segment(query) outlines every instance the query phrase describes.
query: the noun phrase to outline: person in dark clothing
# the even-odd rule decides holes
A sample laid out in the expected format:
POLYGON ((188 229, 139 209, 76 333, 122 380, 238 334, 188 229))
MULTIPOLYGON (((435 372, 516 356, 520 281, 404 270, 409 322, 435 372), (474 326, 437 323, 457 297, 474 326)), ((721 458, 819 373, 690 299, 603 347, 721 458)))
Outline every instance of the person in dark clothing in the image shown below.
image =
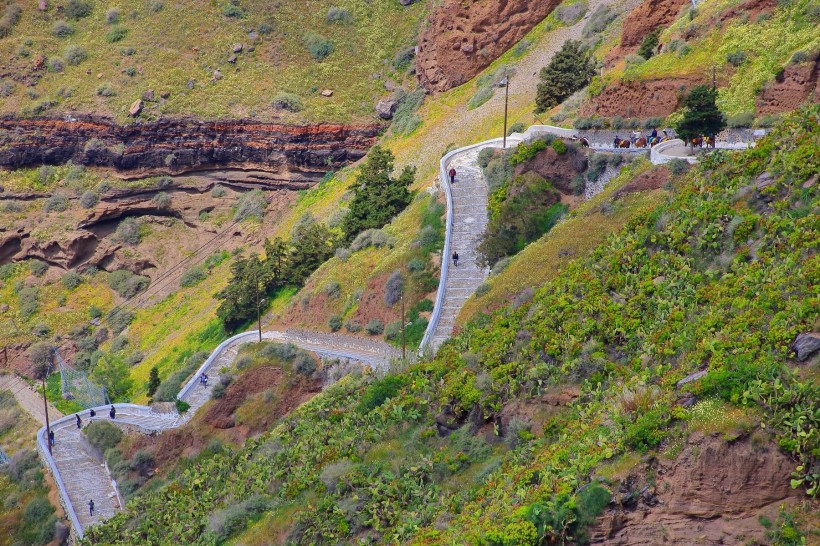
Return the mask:
POLYGON ((455 250, 452 256, 454 266, 458 266, 459 255, 458 254, 455 250))
POLYGON ((206 386, 207 386, 208 380, 209 379, 207 375, 208 374, 203 374, 203 385, 206 386))
POLYGON ((90 516, 93 516, 94 514, 94 503, 93 499, 90 499, 88 504, 90 516))
POLYGON ((82 425, 81 419, 79 415, 80 414, 76 414, 76 424, 78 429, 80 429, 82 428, 81 424, 82 425))
POLYGON ((449 171, 450 183, 453 184, 455 180, 456 172, 456 170, 455 169, 451 167, 451 168, 449 171))
POLYGON ((114 406, 112 405, 109 412, 109 415, 112 420, 116 418, 116 410, 114 406))
POLYGON ((53 430, 49 430, 49 435, 48 433, 49 439, 49 444, 52 448, 54 446, 55 440, 55 435, 53 430))
POLYGON ((92 418, 96 416, 96 413, 94 409, 90 409, 89 413, 89 417, 92 418))

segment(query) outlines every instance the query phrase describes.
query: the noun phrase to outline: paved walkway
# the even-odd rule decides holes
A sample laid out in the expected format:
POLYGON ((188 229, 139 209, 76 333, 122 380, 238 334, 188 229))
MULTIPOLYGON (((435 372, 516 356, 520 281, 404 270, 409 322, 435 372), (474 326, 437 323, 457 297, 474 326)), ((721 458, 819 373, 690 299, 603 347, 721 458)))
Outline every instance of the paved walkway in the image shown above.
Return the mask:
MULTIPOLYGON (((55 434, 55 444, 52 454, 48 454, 44 427, 38 433, 38 448, 53 474, 75 533, 82 538, 84 528, 113 516, 122 507, 117 487, 103 461, 102 456, 88 442, 84 434, 76 427, 76 414, 51 421, 55 434), (93 516, 89 513, 88 504, 89 499, 94 499, 95 511, 93 516)), ((210 399, 213 388, 221 378, 220 370, 231 366, 238 353, 239 345, 258 340, 256 331, 235 336, 221 345, 184 387, 180 397, 192 407, 184 414, 155 412, 151 407, 129 404, 115 404, 117 417, 112 421, 109 417, 110 406, 95 408, 97 420, 106 420, 124 428, 149 433, 175 428, 187 423, 200 407, 210 399), (207 386, 200 385, 198 378, 203 371, 210 377, 207 386)), ((376 368, 385 369, 392 359, 399 356, 398 351, 387 344, 349 336, 293 330, 282 332, 263 332, 263 339, 284 343, 289 343, 327 357, 345 358, 362 362, 376 368)), ((80 413, 83 429, 91 422, 88 409, 80 413)), ((36 408, 25 406, 30 412, 36 408)))
MULTIPOLYGON (((37 420, 40 424, 45 425, 45 415, 42 397, 42 393, 36 391, 28 384, 15 375, 11 373, 0 375, 0 390, 7 390, 12 392, 20 406, 37 420)), ((49 419, 54 420, 63 417, 62 413, 49 403, 49 419)))

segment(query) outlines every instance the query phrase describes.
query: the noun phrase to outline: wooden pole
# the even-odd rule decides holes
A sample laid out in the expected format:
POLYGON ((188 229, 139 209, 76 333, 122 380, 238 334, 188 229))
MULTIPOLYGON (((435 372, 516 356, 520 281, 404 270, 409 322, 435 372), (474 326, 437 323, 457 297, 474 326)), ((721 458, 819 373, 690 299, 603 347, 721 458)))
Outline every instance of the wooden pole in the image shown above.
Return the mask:
POLYGON ((406 343, 405 330, 406 326, 405 307, 405 301, 403 292, 402 290, 401 299, 401 315, 402 327, 401 332, 402 354, 402 360, 406 360, 406 343))
POLYGON ((508 74, 505 80, 505 103, 504 107, 503 140, 503 149, 506 149, 507 123, 508 107, 508 93, 510 82, 510 78, 508 74))
POLYGON ((44 405, 46 425, 47 432, 46 437, 48 447, 50 455, 52 453, 51 436, 49 417, 47 400, 46 387, 46 373, 42 379, 42 384, 44 405))

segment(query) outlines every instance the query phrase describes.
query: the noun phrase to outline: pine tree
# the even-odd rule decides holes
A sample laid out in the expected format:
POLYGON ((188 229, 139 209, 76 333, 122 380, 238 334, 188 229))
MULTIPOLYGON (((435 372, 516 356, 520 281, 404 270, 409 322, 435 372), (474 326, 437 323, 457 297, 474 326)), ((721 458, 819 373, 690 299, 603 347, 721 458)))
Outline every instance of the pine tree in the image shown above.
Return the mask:
POLYGON ((643 40, 638 50, 637 54, 646 59, 652 58, 659 43, 659 28, 649 33, 643 40))
POLYGON ((355 189, 355 195, 351 202, 349 211, 343 222, 342 227, 348 241, 352 241, 358 233, 367 229, 382 227, 411 202, 412 197, 408 189, 414 180, 416 169, 407 165, 402 171, 398 178, 390 178, 394 165, 394 157, 391 151, 376 145, 371 151, 357 179, 358 184, 355 189))
POLYGON ((704 135, 714 136, 726 127, 726 120, 716 105, 717 90, 704 85, 700 85, 693 88, 684 101, 684 108, 683 116, 675 128, 679 137, 687 142, 704 135))
POLYGON ((563 45, 560 51, 554 55, 548 66, 542 68, 539 76, 541 80, 537 87, 535 114, 539 114, 545 112, 564 101, 568 97, 588 84, 596 71, 594 62, 586 51, 582 50, 580 42, 568 39, 563 45))
POLYGON ((149 378, 147 388, 147 393, 149 397, 153 397, 157 390, 160 384, 160 379, 158 374, 158 370, 156 367, 152 367, 149 373, 149 378))

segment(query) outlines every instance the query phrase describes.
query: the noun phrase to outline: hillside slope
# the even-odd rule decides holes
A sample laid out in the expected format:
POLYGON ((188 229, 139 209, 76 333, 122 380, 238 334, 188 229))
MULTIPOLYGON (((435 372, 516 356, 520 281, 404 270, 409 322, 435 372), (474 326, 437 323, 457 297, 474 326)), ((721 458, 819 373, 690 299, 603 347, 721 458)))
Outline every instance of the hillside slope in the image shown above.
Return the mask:
MULTIPOLYGON (((587 256, 573 261, 526 300, 474 323, 443 347, 436 359, 381 379, 349 377, 298 409, 278 427, 234 453, 218 453, 186 470, 174 483, 132 500, 125 513, 88 533, 87 543, 111 544, 176 542, 207 543, 232 532, 217 523, 233 516, 238 521, 260 521, 236 541, 256 545, 273 537, 298 543, 373 542, 531 544, 585 537, 616 544, 594 522, 600 512, 630 514, 636 498, 652 514, 658 499, 686 500, 673 491, 688 468, 705 464, 707 452, 742 453, 748 440, 771 471, 758 475, 760 486, 744 492, 746 503, 734 509, 697 494, 693 501, 718 507, 716 513, 679 506, 675 516, 684 527, 707 518, 722 525, 703 532, 727 543, 800 535, 794 526, 818 513, 812 500, 802 511, 796 503, 816 494, 816 478, 806 471, 817 464, 817 360, 793 361, 790 346, 798 334, 816 329, 818 224, 817 157, 820 122, 817 107, 793 116, 754 149, 739 154, 716 153, 691 173, 666 204, 639 216, 587 256), (645 485, 629 472, 656 458, 676 462, 680 470, 669 477, 670 494, 659 477, 645 485), (730 524, 737 514, 762 524, 740 530, 730 524), (789 466, 772 443, 801 462, 799 468, 789 466), (798 478, 794 492, 782 483, 792 469, 798 478), (172 521, 153 517, 170 509, 177 515, 172 521)), ((674 533, 666 539, 683 545, 688 539, 674 533)))

